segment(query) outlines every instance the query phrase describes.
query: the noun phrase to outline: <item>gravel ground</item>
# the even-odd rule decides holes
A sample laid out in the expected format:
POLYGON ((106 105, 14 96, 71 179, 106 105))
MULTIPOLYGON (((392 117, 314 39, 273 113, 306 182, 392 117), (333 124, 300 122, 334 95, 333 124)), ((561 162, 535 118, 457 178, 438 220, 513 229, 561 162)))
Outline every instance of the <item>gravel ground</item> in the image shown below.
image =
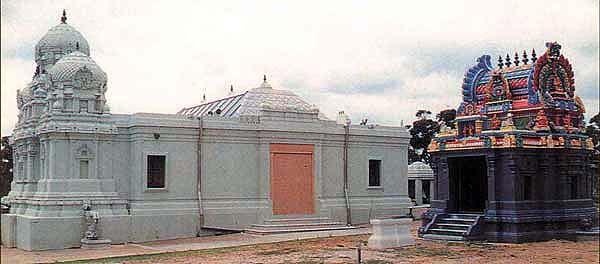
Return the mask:
MULTIPOLYGON (((378 251, 363 248, 362 253, 363 263, 375 264, 390 263, 599 263, 599 241, 578 242, 555 240, 545 242, 518 244, 458 243, 447 243, 428 241, 418 239, 416 245, 401 248, 378 251)), ((212 249, 130 257, 99 260, 90 263, 106 262, 113 263, 200 263, 215 264, 246 263, 287 263, 306 264, 329 263, 357 263, 357 246, 361 243, 365 243, 369 236, 365 235, 325 238, 219 249, 212 249)), ((414 232, 417 224, 413 228, 414 232)))

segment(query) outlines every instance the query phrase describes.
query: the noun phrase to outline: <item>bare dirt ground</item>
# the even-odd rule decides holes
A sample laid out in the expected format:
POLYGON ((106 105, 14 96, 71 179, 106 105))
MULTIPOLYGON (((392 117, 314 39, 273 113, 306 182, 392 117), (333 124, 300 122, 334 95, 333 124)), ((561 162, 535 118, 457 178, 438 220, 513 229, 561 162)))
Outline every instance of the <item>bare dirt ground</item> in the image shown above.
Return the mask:
MULTIPOLYGON (((536 243, 514 244, 462 243, 445 243, 422 240, 418 239, 416 245, 382 251, 374 251, 363 247, 362 252, 363 263, 375 264, 390 263, 599 263, 599 241, 576 242, 557 240, 536 243)), ((220 264, 241 263, 285 263, 306 264, 329 263, 357 263, 357 246, 361 243, 365 243, 370 235, 350 236, 326 238, 227 248, 202 250, 97 260, 93 261, 85 261, 85 263, 195 263, 220 264)), ((413 232, 417 228, 418 222, 413 225, 413 232)))

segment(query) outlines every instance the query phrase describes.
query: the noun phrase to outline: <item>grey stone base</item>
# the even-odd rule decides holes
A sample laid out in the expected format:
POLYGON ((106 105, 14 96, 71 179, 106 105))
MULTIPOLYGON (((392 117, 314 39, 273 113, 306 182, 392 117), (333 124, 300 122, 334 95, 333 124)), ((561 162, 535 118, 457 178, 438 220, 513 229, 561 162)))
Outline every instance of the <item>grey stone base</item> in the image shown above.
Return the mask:
POLYGON ((380 250, 382 249, 400 247, 410 245, 414 245, 415 241, 410 231, 412 219, 408 218, 393 218, 391 219, 373 219, 369 222, 372 224, 373 234, 368 240, 368 247, 374 249, 380 250))
POLYGON ((84 249, 102 249, 109 248, 111 243, 111 240, 105 239, 98 239, 94 240, 86 239, 81 239, 81 248, 84 249))

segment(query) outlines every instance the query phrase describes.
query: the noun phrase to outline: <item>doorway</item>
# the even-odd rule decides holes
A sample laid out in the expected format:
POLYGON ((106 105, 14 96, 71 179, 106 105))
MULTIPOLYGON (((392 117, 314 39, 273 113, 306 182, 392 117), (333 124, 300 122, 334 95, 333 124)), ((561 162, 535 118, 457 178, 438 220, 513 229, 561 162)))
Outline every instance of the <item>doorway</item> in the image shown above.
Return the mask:
POLYGON ((486 207, 487 196, 487 168, 485 156, 475 156, 471 157, 462 157, 448 158, 448 163, 450 187, 450 200, 449 209, 456 212, 469 213, 483 213, 486 207))
POLYGON ((274 215, 301 215, 314 214, 315 208, 313 162, 313 145, 271 144, 270 148, 271 156, 270 162, 271 164, 271 191, 272 209, 274 215))

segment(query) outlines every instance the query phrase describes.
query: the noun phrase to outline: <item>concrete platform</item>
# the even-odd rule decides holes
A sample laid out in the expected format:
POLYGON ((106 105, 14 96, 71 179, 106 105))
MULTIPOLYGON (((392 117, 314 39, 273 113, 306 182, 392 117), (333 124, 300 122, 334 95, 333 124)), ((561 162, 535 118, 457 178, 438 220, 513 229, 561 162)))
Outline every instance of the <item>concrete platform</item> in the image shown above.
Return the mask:
POLYGON ((242 233, 238 233, 218 236, 187 238, 142 243, 115 245, 105 249, 83 249, 79 248, 41 251, 34 252, 21 250, 22 249, 1 247, 1 257, 2 263, 45 263, 93 259, 151 254, 195 250, 222 248, 261 244, 308 239, 338 236, 359 235, 372 233, 370 227, 355 228, 357 229, 311 232, 302 232, 268 235, 254 235, 242 233))

